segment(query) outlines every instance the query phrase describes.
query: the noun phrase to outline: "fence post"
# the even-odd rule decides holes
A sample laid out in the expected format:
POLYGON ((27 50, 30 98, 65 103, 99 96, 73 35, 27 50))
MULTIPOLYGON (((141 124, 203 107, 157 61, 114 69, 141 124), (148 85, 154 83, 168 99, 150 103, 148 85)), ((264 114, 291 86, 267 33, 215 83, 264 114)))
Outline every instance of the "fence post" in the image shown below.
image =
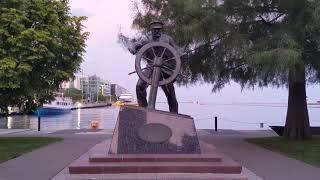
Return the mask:
POLYGON ((260 128, 263 128, 264 127, 264 123, 260 123, 260 128))
POLYGON ((217 116, 215 116, 215 131, 217 131, 217 116))
POLYGON ((38 113, 38 131, 42 130, 41 129, 41 117, 39 111, 38 113))

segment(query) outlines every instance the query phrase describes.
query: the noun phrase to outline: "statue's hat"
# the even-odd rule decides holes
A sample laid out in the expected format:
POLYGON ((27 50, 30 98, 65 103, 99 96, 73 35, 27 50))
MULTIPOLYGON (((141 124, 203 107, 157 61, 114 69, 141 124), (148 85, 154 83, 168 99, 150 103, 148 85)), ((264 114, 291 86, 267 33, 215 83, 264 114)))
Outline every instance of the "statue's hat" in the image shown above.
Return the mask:
POLYGON ((152 21, 149 26, 151 30, 152 29, 162 29, 164 25, 161 21, 152 21))

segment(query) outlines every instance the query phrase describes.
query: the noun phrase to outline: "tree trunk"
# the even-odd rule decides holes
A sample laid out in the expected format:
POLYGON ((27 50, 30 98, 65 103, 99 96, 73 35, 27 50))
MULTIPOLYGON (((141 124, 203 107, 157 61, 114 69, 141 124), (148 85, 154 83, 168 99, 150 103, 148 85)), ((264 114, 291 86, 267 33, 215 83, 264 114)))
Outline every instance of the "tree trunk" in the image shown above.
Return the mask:
POLYGON ((284 132, 284 137, 295 140, 300 140, 307 139, 311 138, 310 126, 309 121, 308 111, 306 99, 306 88, 305 73, 305 69, 299 69, 297 68, 293 70, 290 70, 289 75, 289 86, 288 105, 286 121, 284 132))

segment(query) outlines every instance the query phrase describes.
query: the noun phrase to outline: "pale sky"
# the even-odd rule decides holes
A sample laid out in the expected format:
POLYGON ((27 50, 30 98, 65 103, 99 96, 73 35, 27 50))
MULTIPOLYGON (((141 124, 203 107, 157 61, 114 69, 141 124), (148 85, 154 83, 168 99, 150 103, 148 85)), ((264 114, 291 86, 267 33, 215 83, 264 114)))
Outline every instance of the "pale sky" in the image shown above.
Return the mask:
MULTIPOLYGON (((135 85, 138 78, 136 74, 129 76, 128 73, 134 70, 134 56, 121 47, 117 42, 117 35, 120 28, 124 34, 133 36, 136 32, 131 29, 132 17, 133 13, 132 8, 132 0, 71 0, 70 3, 73 15, 81 15, 88 16, 88 20, 84 23, 87 31, 91 33, 87 42, 86 52, 84 57, 84 61, 82 65, 82 70, 85 75, 97 75, 109 81, 120 85, 126 88, 135 94, 135 85)), ((240 87, 236 84, 229 85, 221 91, 215 94, 211 93, 211 86, 207 84, 205 85, 200 85, 187 88, 185 87, 176 87, 176 92, 178 101, 190 100, 197 101, 224 102, 282 102, 286 103, 287 99, 287 89, 276 89, 268 88, 252 90, 245 90, 241 92, 240 87)), ((319 87, 308 87, 308 102, 314 102, 320 99, 319 87)), ((161 90, 159 92, 159 99, 163 100, 164 96, 161 90)))

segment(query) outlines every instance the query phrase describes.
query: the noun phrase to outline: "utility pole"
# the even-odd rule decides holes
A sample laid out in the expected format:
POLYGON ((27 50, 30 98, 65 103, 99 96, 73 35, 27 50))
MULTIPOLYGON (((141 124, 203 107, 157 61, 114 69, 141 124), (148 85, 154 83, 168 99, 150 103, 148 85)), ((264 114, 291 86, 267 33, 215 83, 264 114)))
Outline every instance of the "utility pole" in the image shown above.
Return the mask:
POLYGON ((97 85, 97 104, 99 101, 98 102, 99 91, 99 85, 97 85))

